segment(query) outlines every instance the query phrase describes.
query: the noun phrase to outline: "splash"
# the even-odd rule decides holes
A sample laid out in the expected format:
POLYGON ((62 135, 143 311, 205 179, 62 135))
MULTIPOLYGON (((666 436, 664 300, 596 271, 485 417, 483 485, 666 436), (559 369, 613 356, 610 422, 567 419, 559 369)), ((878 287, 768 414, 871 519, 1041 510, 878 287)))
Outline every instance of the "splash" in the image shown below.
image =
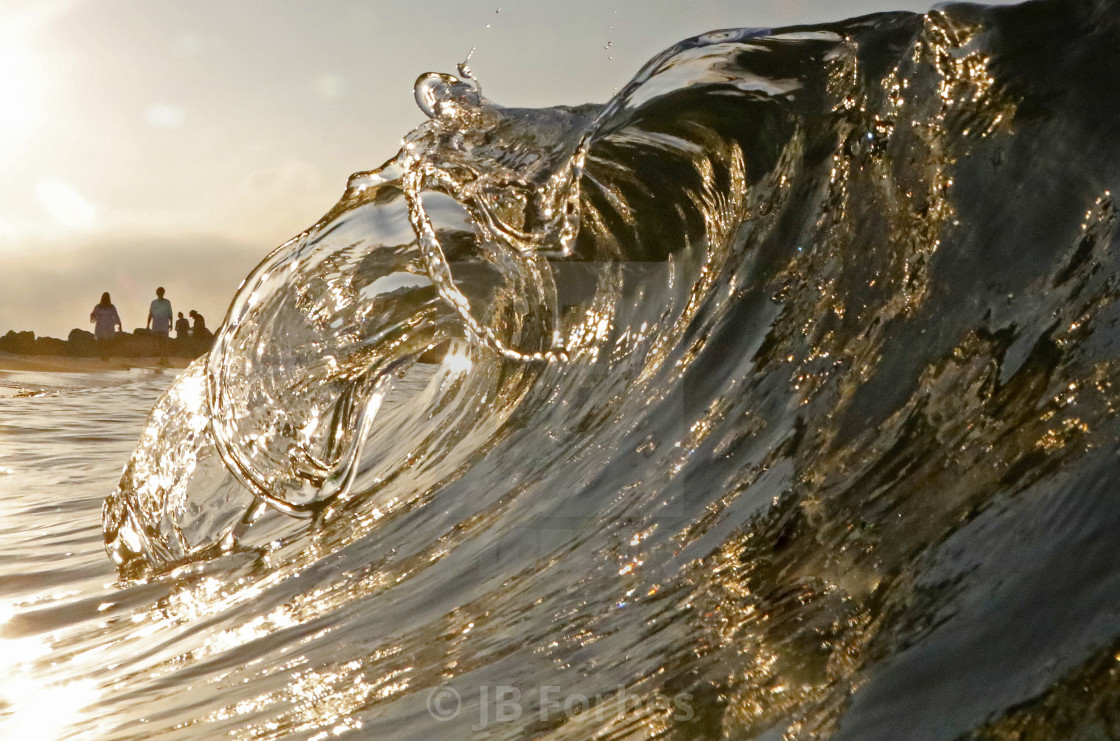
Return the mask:
MULTIPOLYGON (((224 605, 265 600, 258 627, 226 626, 206 651, 233 645, 275 669, 296 653, 304 663, 280 692, 274 674, 245 665, 221 676, 231 686, 269 685, 246 699, 246 733, 328 732, 342 716, 371 734, 414 723, 424 694, 450 688, 484 708, 481 686, 555 687, 596 700, 596 712, 570 714, 542 703, 500 731, 512 737, 918 737, 930 728, 1001 738, 1025 728, 1055 728, 1042 705, 1069 700, 1082 678, 1114 699, 1107 669, 1117 634, 1097 619, 1106 589, 1068 572, 1082 558, 1111 575, 1098 532, 1117 517, 1100 484, 1114 473, 1120 381, 1113 327, 1118 320, 1115 132, 1099 101, 1115 101, 1115 2, 1081 0, 1069 8, 1045 1, 1007 9, 955 4, 918 16, 898 12, 803 29, 728 29, 685 40, 655 57, 607 104, 523 111, 489 102, 470 70, 420 76, 414 97, 428 118, 381 168, 352 177, 340 202, 318 223, 268 256, 238 291, 211 355, 186 371, 159 402, 104 517, 108 550, 127 575, 214 565, 213 555, 243 556, 245 583, 267 582, 267 596, 236 590, 205 619, 221 624, 224 605), (322 636, 274 652, 262 634, 323 624, 369 641, 356 648, 322 636), (930 689, 926 656, 953 656, 946 692, 930 689), (1022 637, 1037 614, 1072 628, 1022 637), (1057 616, 1043 584, 1059 584, 1072 609, 1057 616), (984 600, 1018 604, 1017 622, 984 600), (687 699, 666 709, 653 698, 687 699)), ((440 731, 465 737, 478 717, 461 716, 440 731)), ((232 702, 207 717, 225 721, 243 712, 232 702)))
MULTIPOLYGON (((483 429, 497 430, 546 365, 570 366, 573 355, 593 362, 606 351, 617 360, 648 344, 662 361, 673 341, 636 324, 649 302, 661 299, 656 321, 681 328, 710 282, 716 251, 743 217, 746 184, 742 154, 733 150, 725 163, 702 162, 695 193, 685 188, 683 206, 700 216, 696 234, 678 234, 683 243, 652 263, 634 262, 614 235, 589 231, 577 245, 581 216, 606 217, 604 205, 585 202, 580 185, 589 146, 608 118, 599 108, 536 110, 503 109, 485 99, 465 62, 456 76, 431 72, 417 79, 414 97, 430 120, 405 138, 399 154, 376 171, 354 174, 341 201, 319 223, 273 252, 244 280, 208 357, 192 365, 157 404, 118 491, 105 505, 109 552, 120 566, 143 562, 164 567, 233 548, 267 506, 291 516, 309 516, 335 501, 368 494, 398 474, 387 461, 406 461, 414 472, 451 452, 433 445, 416 445, 424 431, 463 415, 465 406, 488 407, 483 429), (396 431, 371 444, 382 405, 402 376, 435 372, 443 398, 432 403, 446 421, 433 421, 434 408, 414 408, 417 434, 402 434, 400 418, 387 427, 396 431), (455 366, 415 368, 420 359, 445 354, 451 344, 471 368, 468 381, 446 388, 445 377, 455 366), (723 166, 728 192, 720 192, 717 167, 723 166), (628 283, 641 291, 622 303, 628 283)), ((629 219, 621 190, 595 183, 613 202, 608 208, 629 219)), ((477 428, 468 436, 479 449, 494 442, 477 428)), ((631 87, 638 88, 651 73, 646 70, 631 87)), ((616 101, 605 112, 624 108, 616 101)))

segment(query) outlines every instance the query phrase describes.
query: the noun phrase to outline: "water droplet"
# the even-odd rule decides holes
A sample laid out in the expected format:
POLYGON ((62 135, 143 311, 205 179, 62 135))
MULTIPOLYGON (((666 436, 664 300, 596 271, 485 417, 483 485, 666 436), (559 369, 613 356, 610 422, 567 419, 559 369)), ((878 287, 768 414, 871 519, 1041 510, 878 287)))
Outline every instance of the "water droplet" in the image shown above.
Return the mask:
POLYGON ((456 108, 464 106, 476 107, 481 105, 481 90, 465 62, 459 65, 459 70, 465 79, 460 79, 450 75, 438 73, 427 73, 417 80, 414 92, 417 104, 426 115, 433 118, 441 115, 450 108, 456 108))

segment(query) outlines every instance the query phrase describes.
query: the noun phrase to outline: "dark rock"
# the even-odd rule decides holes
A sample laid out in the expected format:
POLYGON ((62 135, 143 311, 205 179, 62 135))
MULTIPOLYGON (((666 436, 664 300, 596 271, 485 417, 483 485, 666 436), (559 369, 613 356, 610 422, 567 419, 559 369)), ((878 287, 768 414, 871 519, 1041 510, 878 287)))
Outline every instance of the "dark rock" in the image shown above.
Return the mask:
POLYGON ((41 337, 35 340, 33 354, 58 356, 69 355, 69 347, 67 342, 57 338, 49 337, 41 337))
MULTIPOLYGON (((66 341, 51 337, 36 338, 33 331, 9 331, 0 338, 0 351, 14 354, 89 357, 100 355, 102 348, 94 333, 78 328, 70 330, 66 341)), ((160 355, 159 339, 150 329, 138 328, 132 333, 118 332, 109 344, 108 355, 115 357, 154 357, 160 355)), ((167 340, 164 346, 164 355, 194 359, 207 352, 213 344, 214 335, 203 329, 203 336, 167 340)))
POLYGON ((69 333, 67 341, 68 347, 68 353, 73 356, 91 357, 99 354, 96 337, 93 333, 80 329, 75 328, 69 333))
POLYGON ((67 338, 67 342, 75 344, 88 341, 89 342, 96 342, 96 336, 91 332, 79 328, 75 328, 70 331, 67 338))
POLYGON ((8 331, 0 340, 0 351, 22 354, 33 354, 35 346, 35 336, 33 332, 29 331, 20 332, 12 331, 8 331))
POLYGON ((119 332, 114 339, 111 354, 118 357, 141 357, 157 355, 157 348, 155 339, 147 330, 131 333, 119 332))

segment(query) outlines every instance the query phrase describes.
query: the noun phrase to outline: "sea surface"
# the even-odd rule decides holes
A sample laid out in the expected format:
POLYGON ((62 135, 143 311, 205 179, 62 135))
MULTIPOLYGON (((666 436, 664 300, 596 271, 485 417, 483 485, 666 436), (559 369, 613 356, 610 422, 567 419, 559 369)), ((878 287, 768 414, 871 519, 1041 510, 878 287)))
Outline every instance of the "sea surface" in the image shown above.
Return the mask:
POLYGON ((924 15, 889 13, 819 26, 714 31, 658 53, 612 101, 527 111, 493 103, 467 65, 417 79, 414 99, 428 117, 381 168, 352 175, 338 204, 317 223, 266 255, 233 299, 211 353, 178 374, 4 375, 0 381, 0 737, 54 739, 855 739, 1120 739, 1120 252, 1115 195, 1120 187, 1120 1, 1037 0, 1010 7, 946 4, 924 15))

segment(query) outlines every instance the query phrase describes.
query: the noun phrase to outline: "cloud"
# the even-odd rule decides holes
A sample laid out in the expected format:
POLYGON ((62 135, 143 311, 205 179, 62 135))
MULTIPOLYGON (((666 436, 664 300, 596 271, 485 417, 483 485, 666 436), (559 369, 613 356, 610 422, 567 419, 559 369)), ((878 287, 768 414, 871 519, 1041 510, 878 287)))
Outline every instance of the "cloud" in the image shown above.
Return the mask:
POLYGON ((181 127, 185 121, 186 115, 183 109, 174 105, 162 102, 155 102, 146 107, 143 113, 144 118, 148 124, 154 127, 172 129, 181 127))
POLYGON ((171 47, 175 54, 184 58, 191 58, 197 56, 206 48, 207 44, 201 36, 188 32, 177 34, 173 41, 171 47))
POLYGON ((74 188, 62 180, 48 177, 40 179, 36 185, 35 191, 37 200, 55 222, 66 227, 82 229, 90 228, 97 222, 98 214, 96 207, 74 188))
POLYGON ((327 72, 316 77, 313 82, 313 87, 318 95, 324 99, 329 100, 339 99, 346 91, 348 86, 346 78, 336 73, 327 72))
POLYGON ((315 192, 322 188, 322 176, 318 167, 306 161, 295 159, 289 159, 271 168, 252 172, 245 177, 241 184, 241 193, 258 200, 269 201, 269 208, 273 205, 271 201, 286 201, 294 197, 299 198, 315 192))
POLYGON ((8 37, 15 38, 29 34, 67 14, 80 4, 80 0, 8 0, 0 11, 0 26, 8 37))

